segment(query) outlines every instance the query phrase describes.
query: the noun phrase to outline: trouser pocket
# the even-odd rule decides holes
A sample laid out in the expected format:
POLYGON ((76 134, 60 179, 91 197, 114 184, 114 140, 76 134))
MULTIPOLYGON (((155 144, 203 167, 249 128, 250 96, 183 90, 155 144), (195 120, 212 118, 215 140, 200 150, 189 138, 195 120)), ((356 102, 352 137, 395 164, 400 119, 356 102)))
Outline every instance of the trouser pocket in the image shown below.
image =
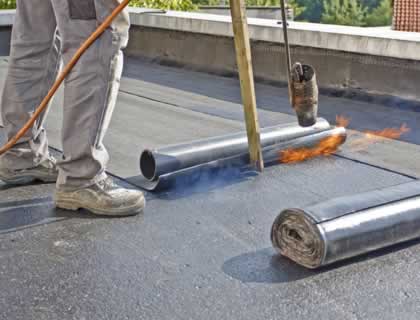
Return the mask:
POLYGON ((96 19, 96 15, 95 0, 66 0, 68 1, 70 17, 71 19, 84 20, 89 20, 96 19))

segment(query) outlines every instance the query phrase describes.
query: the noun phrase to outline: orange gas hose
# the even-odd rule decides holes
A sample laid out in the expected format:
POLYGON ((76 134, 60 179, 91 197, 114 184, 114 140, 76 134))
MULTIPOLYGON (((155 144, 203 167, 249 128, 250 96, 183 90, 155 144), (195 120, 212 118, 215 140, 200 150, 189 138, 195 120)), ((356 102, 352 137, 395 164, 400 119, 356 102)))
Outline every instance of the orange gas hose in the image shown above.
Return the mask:
POLYGON ((10 139, 4 146, 0 148, 0 155, 2 155, 13 147, 27 132, 34 124, 36 120, 46 108, 54 95, 57 91, 64 80, 84 53, 104 32, 111 24, 116 17, 128 6, 130 0, 123 0, 87 40, 83 43, 63 70, 45 97, 37 108, 32 116, 13 138, 10 139))

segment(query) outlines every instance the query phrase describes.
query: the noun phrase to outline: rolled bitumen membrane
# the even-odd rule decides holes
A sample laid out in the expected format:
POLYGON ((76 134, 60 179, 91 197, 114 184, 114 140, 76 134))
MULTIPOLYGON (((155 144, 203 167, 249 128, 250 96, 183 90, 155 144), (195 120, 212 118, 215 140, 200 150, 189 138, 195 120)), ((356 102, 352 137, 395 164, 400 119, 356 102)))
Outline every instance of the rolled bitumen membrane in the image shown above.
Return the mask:
POLYGON ((281 212, 274 222, 271 233, 271 239, 274 247, 283 255, 308 268, 316 268, 406 241, 415 239, 420 237, 420 181, 411 182, 387 188, 345 197, 341 197, 300 209, 287 209, 281 212))
MULTIPOLYGON (((225 176, 239 176, 245 171, 250 169, 249 164, 248 142, 246 132, 239 133, 206 139, 170 146, 155 150, 145 150, 141 153, 140 162, 140 168, 142 175, 136 182, 146 190, 155 191, 182 185, 187 186, 197 182, 216 178, 221 180, 225 176)), ((320 118, 313 127, 300 127, 297 123, 293 123, 267 128, 261 130, 261 145, 265 164, 279 163, 281 150, 316 146, 323 139, 336 135, 342 137, 341 143, 345 142, 346 134, 345 129, 332 127, 326 120, 320 118)))

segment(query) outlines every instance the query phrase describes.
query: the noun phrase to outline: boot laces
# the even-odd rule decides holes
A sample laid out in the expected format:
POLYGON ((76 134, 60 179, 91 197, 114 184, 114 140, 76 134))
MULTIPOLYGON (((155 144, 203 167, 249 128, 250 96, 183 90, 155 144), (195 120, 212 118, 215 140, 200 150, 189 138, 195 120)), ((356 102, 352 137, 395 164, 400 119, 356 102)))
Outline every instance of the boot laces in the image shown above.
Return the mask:
POLYGON ((49 155, 47 159, 40 163, 41 166, 47 169, 55 169, 56 167, 56 160, 53 156, 49 155))
POLYGON ((107 191, 115 190, 115 189, 119 188, 118 185, 116 185, 112 178, 108 177, 98 182, 98 185, 102 190, 106 192, 107 191))

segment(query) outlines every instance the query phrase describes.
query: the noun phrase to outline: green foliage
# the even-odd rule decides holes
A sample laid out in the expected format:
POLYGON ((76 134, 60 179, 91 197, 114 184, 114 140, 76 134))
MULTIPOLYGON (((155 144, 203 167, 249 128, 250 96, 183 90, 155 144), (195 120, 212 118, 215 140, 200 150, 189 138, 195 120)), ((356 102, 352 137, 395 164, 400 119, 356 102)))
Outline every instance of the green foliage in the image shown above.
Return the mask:
POLYGON ((300 21, 305 21, 317 23, 321 22, 326 23, 361 26, 381 26, 390 25, 392 20, 392 9, 391 0, 289 0, 289 5, 294 8, 295 16, 295 20, 300 21))
MULTIPOLYGON (((279 7, 280 5, 280 0, 245 0, 247 6, 260 6, 258 7, 272 6, 279 7)), ((218 6, 220 5, 225 6, 229 6, 229 0, 192 0, 194 4, 198 5, 207 6, 218 6)))
POLYGON ((130 3, 131 6, 138 7, 142 7, 160 9, 171 10, 188 11, 197 10, 197 5, 193 4, 192 0, 132 0, 130 3))
MULTIPOLYGON (((295 20, 319 23, 320 22, 334 24, 362 26, 383 26, 390 25, 392 21, 392 9, 391 0, 288 0, 288 4, 294 9, 295 20)), ((219 5, 222 0, 132 0, 130 5, 133 6, 173 10, 191 11, 196 10, 198 5, 219 5)), ((279 0, 246 0, 247 6, 279 6, 279 0)), ((0 9, 14 9, 16 6, 16 0, 0 0, 0 9)), ((224 3, 228 4, 228 0, 223 0, 224 3)), ((30 0, 21 0, 24 1, 32 1, 30 0)))
POLYGON ((365 7, 368 8, 369 11, 372 11, 374 8, 378 7, 381 1, 382 0, 361 0, 361 4, 365 7))
MULTIPOLYGON (((132 6, 153 8, 171 10, 178 10, 187 11, 196 10, 197 8, 191 0, 132 0, 130 4, 132 6)), ((12 9, 16 8, 16 0, 0 0, 0 9, 12 9)), ((24 1, 32 1, 30 0, 21 0, 24 1)), ((202 2, 208 2, 208 0, 202 2)))
POLYGON ((368 10, 360 4, 357 0, 324 0, 324 11, 322 15, 321 20, 323 23, 343 25, 356 26, 365 26, 365 17, 368 10))
POLYGON ((247 6, 280 6, 280 1, 278 0, 245 0, 247 6))
POLYGON ((391 1, 393 0, 382 0, 379 5, 379 6, 375 8, 368 14, 367 15, 365 19, 367 27, 368 26, 386 26, 391 24, 392 22, 393 13, 391 1))
POLYGON ((16 7, 16 0, 0 0, 0 9, 15 9, 16 7))
POLYGON ((308 3, 303 7, 305 8, 301 16, 305 21, 314 22, 320 22, 323 11, 323 0, 310 0, 312 1, 304 0, 298 0, 304 2, 308 3))
POLYGON ((376 26, 386 26, 391 24, 392 20, 392 7, 391 0, 363 0, 360 2, 357 0, 324 0, 324 10, 321 21, 324 23, 344 25, 361 26, 367 26, 371 27, 376 26))
POLYGON ((289 0, 288 2, 288 6, 292 8, 294 13, 294 16, 297 17, 301 16, 305 10, 306 8, 297 0, 289 0))
POLYGON ((288 2, 290 6, 294 8, 295 19, 300 21, 304 21, 320 23, 323 10, 323 0, 289 0, 288 2))
POLYGON ((227 0, 192 0, 192 2, 194 5, 201 6, 212 6, 225 5, 224 1, 225 2, 228 3, 227 0))

